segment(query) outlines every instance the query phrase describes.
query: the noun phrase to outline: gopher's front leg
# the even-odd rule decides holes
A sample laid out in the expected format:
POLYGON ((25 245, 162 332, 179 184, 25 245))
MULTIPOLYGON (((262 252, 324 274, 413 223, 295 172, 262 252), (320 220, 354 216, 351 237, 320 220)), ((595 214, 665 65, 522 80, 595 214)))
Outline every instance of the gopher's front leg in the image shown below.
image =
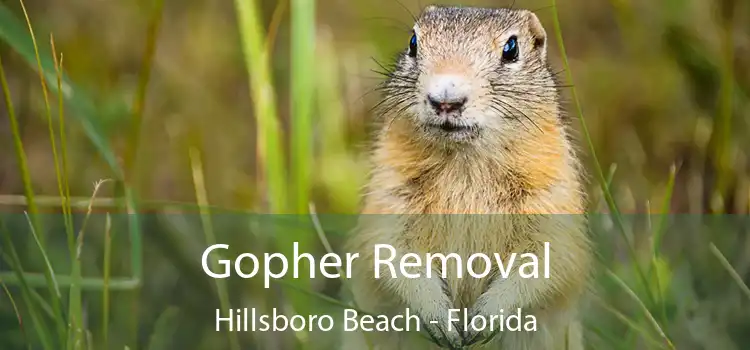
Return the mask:
MULTIPOLYGON (((419 278, 407 278, 396 271, 395 278, 392 269, 387 266, 374 267, 379 270, 382 282, 385 288, 399 298, 401 303, 416 313, 420 318, 423 328, 432 339, 439 345, 452 349, 460 349, 465 341, 463 332, 458 322, 453 323, 449 322, 449 310, 454 308, 452 294, 447 282, 440 275, 438 271, 433 271, 429 279, 422 270, 419 278)), ((401 256, 397 254, 393 260, 392 258, 394 270, 403 271, 410 275, 419 273, 418 269, 407 266, 401 266, 401 256)))

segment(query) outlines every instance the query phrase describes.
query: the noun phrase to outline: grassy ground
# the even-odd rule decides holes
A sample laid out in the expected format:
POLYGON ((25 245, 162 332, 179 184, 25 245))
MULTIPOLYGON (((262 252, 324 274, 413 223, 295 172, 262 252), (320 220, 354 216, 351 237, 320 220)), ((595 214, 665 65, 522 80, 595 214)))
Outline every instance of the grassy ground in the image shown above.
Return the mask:
MULTIPOLYGON (((264 289, 260 280, 209 280, 200 269, 199 255, 212 241, 230 244, 233 252, 290 251, 290 242, 299 241, 305 250, 322 254, 339 248, 357 206, 358 192, 366 173, 363 150, 372 120, 369 110, 379 96, 370 92, 379 79, 373 58, 384 62, 408 43, 411 17, 425 2, 401 0, 344 2, 327 0, 251 1, 28 1, 0 1, 0 60, 3 95, 0 128, 0 230, 2 254, 0 269, 0 349, 179 349, 330 348, 337 339, 330 333, 215 333, 213 310, 217 307, 277 307, 299 313, 334 313, 341 309, 339 280, 289 279, 264 289), (315 228, 315 219, 321 220, 324 232, 315 228)), ((565 84, 566 104, 590 178, 592 230, 600 257, 597 292, 584 316, 591 349, 746 349, 750 343, 750 291, 746 285, 750 275, 748 132, 750 84, 750 6, 744 2, 729 0, 652 1, 636 0, 588 1, 518 0, 514 6, 536 10, 552 39, 551 59, 565 84)), ((505 6, 498 1, 467 1, 464 5, 505 6)))

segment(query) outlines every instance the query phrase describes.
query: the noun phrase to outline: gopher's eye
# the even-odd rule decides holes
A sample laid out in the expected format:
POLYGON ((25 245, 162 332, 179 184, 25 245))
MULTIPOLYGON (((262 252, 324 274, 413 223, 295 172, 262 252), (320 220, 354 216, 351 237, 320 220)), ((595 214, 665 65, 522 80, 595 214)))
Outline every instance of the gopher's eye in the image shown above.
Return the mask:
POLYGON ((417 51, 417 39, 416 34, 413 34, 413 36, 411 38, 409 46, 409 50, 408 55, 411 57, 416 57, 417 51))
POLYGON ((504 45, 503 50, 502 57, 503 61, 508 62, 513 62, 517 61, 519 53, 517 40, 517 36, 511 36, 504 45))

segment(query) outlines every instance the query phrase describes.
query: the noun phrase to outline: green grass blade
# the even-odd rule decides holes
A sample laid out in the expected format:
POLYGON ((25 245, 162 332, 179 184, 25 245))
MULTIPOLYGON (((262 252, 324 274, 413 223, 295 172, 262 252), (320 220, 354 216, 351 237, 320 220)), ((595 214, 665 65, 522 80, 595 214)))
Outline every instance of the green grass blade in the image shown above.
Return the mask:
POLYGON ((609 277, 617 284, 636 302, 643 312, 647 319, 652 325, 664 342, 669 349, 674 350, 675 348, 670 339, 666 335, 662 328, 659 324, 655 319, 646 306, 640 299, 632 289, 620 278, 615 273, 608 269, 607 268, 606 272, 609 277))
MULTIPOLYGON (((309 207, 310 215, 316 232, 321 243, 324 247, 327 253, 332 254, 334 253, 333 249, 329 241, 317 215, 314 204, 310 202, 309 207)), ((346 291, 351 292, 350 287, 344 273, 341 268, 342 267, 336 267, 342 286, 342 288, 348 290, 346 291)), ((365 340, 368 349, 373 349, 373 345, 368 334, 367 333, 363 333, 365 340)), ((355 308, 359 308, 355 300, 352 300, 352 304, 353 304, 355 308)))
POLYGON ((557 39, 561 57, 574 104, 581 129, 594 162, 595 174, 598 180, 607 203, 615 218, 617 224, 624 232, 624 225, 622 222, 619 210, 607 184, 608 182, 598 158, 594 144, 583 115, 582 107, 575 87, 573 78, 567 56, 557 9, 556 0, 552 0, 552 7, 554 27, 557 39))
POLYGON ((283 279, 277 279, 270 282, 274 283, 298 292, 325 302, 333 306, 339 307, 343 309, 351 309, 356 311, 361 314, 374 316, 374 314, 345 303, 335 298, 306 289, 299 288, 298 286, 283 279))
POLYGON ((564 42, 558 13, 556 0, 552 0, 552 8, 554 28, 567 80, 569 84, 577 115, 581 128, 594 164, 595 173, 600 185, 606 202, 611 212, 615 224, 626 243, 631 258, 635 260, 634 268, 652 305, 655 304, 653 295, 651 295, 646 276, 638 260, 638 256, 633 243, 630 239, 625 228, 620 212, 612 194, 600 162, 599 161, 593 141, 585 121, 581 104, 575 87, 571 69, 568 60, 564 42))
MULTIPOLYGON (((607 188, 611 188, 614 177, 615 174, 617 169, 617 165, 615 164, 611 164, 608 175, 607 174, 606 180, 606 184, 607 188)), ((590 208, 595 211, 598 207, 600 203, 600 197, 596 197, 592 203, 591 202, 590 208)))
POLYGON ((131 244, 131 267, 132 279, 140 285, 143 274, 143 268, 142 263, 143 259, 142 252, 142 235, 140 223, 140 218, 138 210, 139 206, 134 190, 130 187, 125 187, 124 196, 125 204, 125 208, 128 214, 128 227, 131 244))
POLYGON ((670 208, 675 182, 677 169, 676 165, 672 165, 668 181, 665 195, 662 202, 660 218, 658 225, 653 232, 651 244, 651 263, 648 272, 648 276, 651 277, 653 272, 658 294, 658 303, 660 306, 660 313, 662 324, 667 325, 666 304, 666 298, 662 294, 661 277, 659 273, 658 263, 660 255, 661 242, 665 231, 670 214, 670 208))
POLYGON ((46 251, 32 223, 32 220, 27 213, 25 213, 34 242, 35 242, 44 263, 44 274, 51 300, 55 324, 56 324, 61 343, 64 343, 66 338, 65 336, 66 332, 65 321, 62 311, 61 295, 58 284, 56 280, 55 273, 46 251))
POLYGON ((1 58, 0 59, 0 81, 5 99, 6 107, 8 114, 14 146, 19 173, 21 177, 24 188, 25 204, 31 214, 34 218, 38 217, 38 209, 36 204, 26 155, 20 133, 19 126, 12 100, 1 58))
POLYGON ((258 9, 259 5, 254 0, 235 0, 235 6, 238 18, 239 32, 254 105, 255 117, 257 121, 257 134, 258 162, 265 169, 264 180, 267 184, 269 208, 271 213, 281 213, 288 211, 287 176, 284 153, 281 140, 283 139, 277 113, 276 100, 269 62, 269 51, 264 39, 262 24, 262 16, 258 9))
POLYGON ((7 286, 1 278, 0 281, 0 285, 8 298, 10 303, 17 318, 19 326, 19 329, 26 344, 27 350, 31 350, 31 345, 29 342, 28 336, 26 330, 24 326, 23 319, 20 313, 17 305, 13 296, 7 286))
POLYGON ((33 297, 35 301, 47 317, 54 319, 55 316, 51 306, 49 304, 47 298, 44 297, 35 290, 31 288, 32 297, 33 297))
MULTIPOLYGON (((79 349, 86 344, 86 333, 83 323, 83 313, 81 283, 82 278, 81 271, 81 262, 80 258, 88 222, 92 212, 92 205, 90 205, 84 218, 77 236, 76 249, 75 253, 72 257, 72 264, 71 281, 69 297, 69 323, 70 325, 68 343, 68 349, 79 349)), ((101 180, 96 183, 91 198, 95 198, 101 187, 108 180, 101 180)))
MULTIPOLYGON (((61 151, 61 170, 57 176, 62 176, 62 184, 61 197, 64 220, 70 255, 74 254, 75 236, 73 222, 71 203, 70 187, 68 175, 69 174, 67 145, 66 138, 65 115, 63 94, 58 94, 58 112, 59 132, 61 151)), ((62 89, 63 69, 63 56, 61 52, 58 60, 58 58, 53 36, 50 34, 50 44, 57 76, 57 83, 58 91, 62 89)))
MULTIPOLYGON (((195 192, 198 204, 202 208, 200 215, 206 242, 208 246, 216 244, 216 240, 210 215, 209 209, 205 206, 208 202, 203 173, 203 167, 199 151, 191 147, 189 155, 190 156, 195 192)), ((231 308, 229 300, 229 296, 225 279, 216 278, 215 281, 222 309, 227 311, 231 308)), ((236 332, 227 332, 229 343, 232 350, 240 350, 239 340, 236 332)), ((212 269, 217 269, 217 259, 211 259, 212 269)))
POLYGON ((711 242, 709 248, 712 253, 719 261, 739 287, 745 296, 750 300, 750 289, 736 270, 732 266, 726 258, 716 246, 711 242))
MULTIPOLYGON (((54 169, 56 176, 59 193, 61 198, 64 198, 63 183, 60 171, 59 157, 57 150, 57 143, 55 135, 48 93, 47 83, 39 54, 39 49, 30 19, 23 0, 19 0, 24 15, 34 51, 38 72, 44 100, 45 112, 48 128, 50 143, 52 149, 54 169)), ((40 226, 38 218, 34 217, 32 225, 35 226, 42 248, 44 245, 45 235, 40 226)), ((55 71, 59 70, 56 64, 55 65, 55 71)))
POLYGON ((148 83, 150 79, 159 30, 161 24, 164 0, 156 0, 150 13, 150 17, 148 24, 146 39, 146 45, 142 59, 136 94, 132 105, 131 128, 129 137, 128 148, 125 158, 125 171, 134 176, 132 173, 136 164, 137 155, 140 143, 140 137, 142 126, 148 83))
POLYGON ((315 75, 316 69, 310 69, 316 65, 314 60, 316 56, 315 47, 316 38, 315 15, 315 0, 291 0, 291 96, 291 113, 292 117, 291 126, 292 131, 291 140, 291 169, 290 173, 293 179, 294 188, 293 213, 305 213, 308 208, 312 169, 313 149, 313 124, 312 109, 315 92, 315 75))
POLYGON ((108 213, 106 216, 106 222, 104 242, 103 273, 102 304, 102 331, 104 348, 105 350, 109 348, 109 328, 110 306, 110 295, 109 291, 110 283, 111 257, 111 217, 108 213))
MULTIPOLYGON (((122 176, 121 169, 113 151, 96 121, 96 110, 92 101, 63 74, 61 89, 57 89, 55 69, 49 53, 44 47, 39 47, 41 64, 45 79, 50 87, 54 88, 54 93, 63 93, 66 105, 75 111, 74 115, 81 124, 87 136, 118 178, 122 176)), ((33 42, 27 30, 21 21, 15 17, 6 4, 0 3, 0 38, 4 41, 25 60, 27 64, 35 70, 39 69, 37 63, 33 42)))
POLYGON ((654 233, 652 244, 652 254, 655 254, 660 251, 662 238, 666 230, 667 222, 669 218, 670 210, 676 177, 678 169, 676 165, 672 165, 670 168, 670 172, 666 188, 666 192, 660 210, 660 219, 654 233))
POLYGON ((716 170, 716 177, 711 207, 712 212, 724 213, 728 208, 723 207, 730 185, 732 174, 732 133, 733 99, 735 84, 735 20, 737 16, 734 9, 735 5, 733 1, 716 2, 720 15, 719 28, 720 50, 718 54, 720 58, 720 80, 717 115, 713 120, 712 134, 710 141, 713 155, 711 159, 716 170), (717 203, 721 207, 716 207, 717 203))
POLYGON ((278 32, 283 18, 286 11, 287 3, 286 1, 278 1, 276 7, 272 15, 267 34, 266 39, 266 45, 268 52, 272 52, 275 45, 278 32))
MULTIPOLYGON (((143 278, 143 263, 142 234, 136 194, 132 187, 125 184, 123 180, 116 182, 122 186, 124 201, 119 203, 118 208, 123 209, 127 212, 128 224, 128 231, 130 239, 130 257, 132 278, 122 281, 126 284, 122 286, 133 291, 130 295, 131 320, 129 330, 130 343, 136 344, 138 340, 138 318, 137 318, 139 303, 139 292, 143 278)), ((116 281, 112 281, 110 285, 111 289, 117 289, 116 281)), ((101 284, 103 280, 96 280, 95 283, 101 284)))
POLYGON ((607 331, 599 327, 592 322, 589 322, 584 325, 587 329, 596 335, 601 339, 607 342, 607 346, 608 346, 617 350, 631 350, 624 345, 621 339, 607 331))
MULTIPOLYGON (((5 247, 8 251, 9 263, 12 267, 14 272, 11 276, 16 278, 21 288, 23 300, 27 307, 34 328, 44 349, 52 350, 56 350, 53 333, 48 327, 41 316, 37 307, 37 303, 33 300, 31 288, 26 281, 21 261, 13 244, 10 233, 2 222, 0 222, 0 230, 2 233, 5 247)), ((0 279, 7 283, 9 279, 3 276, 0 279)))
MULTIPOLYGON (((316 38, 315 15, 315 0, 291 0, 290 4, 291 36, 291 61, 290 82, 291 86, 290 97, 291 104, 290 171, 292 193, 289 211, 298 214, 307 213, 310 201, 310 192, 312 184, 313 144, 314 127, 313 122, 313 104, 316 90, 315 83, 315 75, 316 69, 309 69, 315 66, 315 46, 316 38)), ((303 227, 285 232, 283 238, 278 241, 277 245, 288 254, 293 253, 283 247, 291 247, 293 242, 298 242, 301 247, 312 247, 314 240, 312 229, 303 227)), ((311 311, 310 302, 307 298, 296 298, 291 302, 296 313, 307 314, 311 311)), ((299 279, 292 281, 302 288, 310 288, 309 276, 301 275, 299 279)), ((303 345, 307 343, 304 339, 307 335, 299 331, 296 335, 303 345)), ((305 222, 304 216, 298 216, 301 224, 305 222)))
MULTIPOLYGON (((72 275, 59 275, 55 277, 60 286, 70 288, 75 282, 83 290, 103 291, 105 281, 101 278, 82 278, 76 281, 72 275)), ((123 291, 136 289, 139 285, 140 281, 134 278, 126 278, 122 277, 114 278, 110 277, 109 284, 110 291, 123 291)), ((43 274, 28 272, 24 274, 24 283, 33 288, 46 287, 47 285, 46 280, 43 274)), ((22 284, 22 280, 14 273, 0 273, 0 279, 4 280, 10 285, 18 285, 22 284)))
MULTIPOLYGON (((320 241, 327 253, 332 254, 334 253, 333 249, 327 237, 318 217, 314 204, 310 202, 309 206, 309 210, 313 225, 317 235, 320 241)), ((339 274, 339 278, 342 283, 342 285, 346 285, 347 280, 343 271, 340 266, 336 266, 337 273, 339 274)))
MULTIPOLYGON (((157 45, 157 39, 163 16, 164 0, 156 0, 151 5, 146 36, 146 44, 141 62, 141 68, 139 73, 137 89, 131 109, 131 120, 129 138, 124 160, 124 170, 128 177, 129 183, 125 183, 123 179, 119 179, 126 198, 125 207, 128 213, 131 238, 131 257, 132 271, 134 278, 140 281, 142 277, 142 257, 140 223, 138 218, 134 188, 138 187, 139 173, 137 166, 137 158, 139 150, 145 105, 146 101, 148 84, 150 80, 153 63, 157 45)), ((133 316, 131 320, 131 339, 136 342, 138 332, 137 317, 133 316)), ((139 305, 139 294, 137 290, 131 296, 131 307, 136 315, 139 305)))
MULTIPOLYGON (((51 319, 55 319, 55 315, 52 308, 49 304, 47 299, 41 295, 34 289, 30 289, 33 298, 45 316, 49 317, 51 319)), ((14 280, 16 274, 11 274, 12 278, 0 278, 0 280, 7 285, 9 281, 11 282, 15 281, 17 283, 9 283, 12 284, 20 285, 16 279, 14 280)), ((2 258, 8 263, 11 270, 15 270, 13 260, 3 253, 2 258)), ((41 287, 46 287, 48 286, 46 278, 43 274, 39 274, 41 283, 41 287)), ((26 278, 26 284, 32 286, 28 282, 28 278, 26 278)), ((27 273, 24 277, 28 277, 27 273)))
MULTIPOLYGON (((603 300, 599 298, 594 299, 601 308, 610 313, 621 322, 629 328, 627 329, 635 334, 641 335, 641 337, 652 345, 660 349, 662 349, 667 346, 652 337, 651 333, 639 326, 637 322, 633 320, 618 310, 613 307, 609 305, 603 300)), ((629 345, 633 342, 625 344, 629 345)), ((622 339, 619 340, 622 342, 622 339)))
MULTIPOLYGON (((72 264, 71 283, 68 308, 69 322, 67 349, 71 350, 75 349, 79 349, 80 345, 84 343, 83 315, 82 311, 81 290, 80 286, 81 274, 81 269, 80 262, 72 264)), ((79 259, 74 258, 74 261, 79 259)))

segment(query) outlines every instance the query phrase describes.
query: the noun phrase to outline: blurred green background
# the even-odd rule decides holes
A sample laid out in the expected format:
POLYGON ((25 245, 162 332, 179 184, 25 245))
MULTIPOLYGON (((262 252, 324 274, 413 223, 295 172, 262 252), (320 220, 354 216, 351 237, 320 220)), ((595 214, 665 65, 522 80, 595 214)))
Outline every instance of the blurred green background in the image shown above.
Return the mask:
MULTIPOLYGON (((374 72, 408 44, 414 15, 427 3, 423 0, 344 1, 322 0, 257 1, 31 0, 24 2, 39 49, 39 64, 19 0, 2 0, 0 11, 0 54, 7 90, 0 107, 0 203, 3 229, 0 307, 0 349, 261 349, 332 348, 336 334, 242 333, 232 335, 214 332, 213 310, 220 305, 293 308, 294 312, 335 312, 342 285, 337 280, 287 281, 266 291, 256 282, 209 280, 200 269, 199 255, 212 240, 230 244, 236 253, 291 249, 288 242, 300 241, 309 252, 325 253, 328 239, 336 251, 346 234, 337 230, 324 240, 312 224, 309 202, 318 214, 355 214, 367 171, 366 152, 375 117, 369 112, 380 96, 373 90, 383 77, 374 72), (271 224, 288 224, 267 235, 260 216, 241 213, 301 214, 275 217, 271 224), (51 33, 65 73, 59 84, 50 44, 51 33), (101 185, 92 201, 95 181, 113 179, 101 185), (40 83, 39 66, 44 73, 48 95, 40 83)), ((562 2, 518 0, 512 6, 534 10, 546 26, 550 41, 550 60, 562 83, 576 86, 562 89, 570 121, 590 179, 591 213, 602 213, 595 235, 602 262, 596 282, 599 296, 586 314, 590 349, 750 349, 750 291, 743 281, 750 279, 750 239, 744 219, 750 209, 750 125, 750 2, 731 0, 571 0, 562 2), (557 34, 563 35, 572 81, 568 80, 557 34), (591 138, 581 131, 576 95, 591 138)), ((508 7, 510 1, 462 1, 461 5, 508 7)), ((336 226, 335 215, 323 220, 336 226)))

